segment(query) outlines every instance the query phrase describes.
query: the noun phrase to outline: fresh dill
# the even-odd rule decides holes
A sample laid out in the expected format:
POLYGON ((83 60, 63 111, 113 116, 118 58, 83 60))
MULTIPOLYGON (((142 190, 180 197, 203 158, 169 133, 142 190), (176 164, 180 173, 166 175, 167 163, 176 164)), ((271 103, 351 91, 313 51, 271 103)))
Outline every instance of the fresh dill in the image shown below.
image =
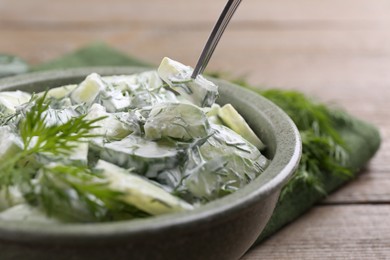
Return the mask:
POLYGON ((348 168, 349 152, 343 140, 337 131, 337 127, 350 123, 346 121, 340 121, 339 112, 335 112, 322 104, 318 104, 308 98, 301 93, 293 91, 271 90, 261 91, 260 94, 274 102, 284 110, 293 120, 300 132, 302 140, 302 158, 299 166, 294 176, 287 185, 282 192, 282 197, 293 191, 295 187, 301 183, 305 184, 323 194, 327 194, 323 183, 327 173, 341 178, 348 178, 352 177, 352 170, 348 168))
POLYGON ((18 129, 22 140, 22 151, 14 155, 10 160, 6 161, 0 165, 0 188, 19 184, 15 180, 24 179, 15 177, 19 173, 24 174, 27 165, 34 163, 40 164, 34 158, 36 154, 45 153, 50 154, 55 156, 60 155, 68 155, 76 146, 76 142, 82 142, 91 137, 90 130, 95 128, 94 123, 102 119, 85 120, 85 115, 73 118, 64 124, 58 125, 47 126, 45 121, 46 117, 44 113, 48 109, 49 104, 45 102, 46 93, 43 97, 34 99, 34 95, 30 103, 31 106, 25 114, 25 117, 19 123, 18 129))
MULTIPOLYGON (((330 108, 320 103, 314 101, 298 91, 281 90, 275 89, 263 90, 257 87, 252 86, 242 79, 232 79, 234 83, 251 90, 261 95, 270 100, 280 107, 295 123, 300 133, 302 141, 302 157, 300 163, 296 172, 283 189, 281 195, 281 199, 295 191, 298 186, 302 184, 317 191, 322 194, 326 194, 324 183, 326 176, 330 174, 339 178, 352 178, 352 170, 349 166, 349 151, 337 129, 341 127, 352 123, 341 110, 330 108)), ((216 73, 209 75, 218 78, 222 77, 226 78, 226 74, 216 73)))
POLYGON ((43 113, 48 110, 50 103, 45 103, 46 94, 42 97, 37 99, 31 109, 26 114, 24 119, 20 123, 19 128, 24 147, 24 152, 31 154, 36 153, 50 153, 54 155, 67 155, 76 147, 76 143, 85 141, 87 139, 95 136, 90 134, 91 129, 98 128, 94 124, 104 118, 99 118, 91 120, 85 120, 86 114, 77 117, 73 117, 68 121, 62 124, 47 126, 46 120, 47 114, 43 113))
MULTIPOLYGON (((60 155, 67 156, 77 147, 77 143, 84 142, 89 138, 97 136, 90 134, 91 130, 96 128, 95 123, 104 118, 99 118, 92 120, 86 120, 84 115, 71 118, 68 122, 58 125, 47 126, 45 113, 51 104, 45 99, 46 94, 40 98, 32 98, 30 106, 23 119, 19 121, 18 129, 22 140, 23 148, 10 159, 0 165, 0 188, 18 187, 28 203, 38 206, 49 215, 55 215, 64 219, 82 221, 101 221, 110 217, 113 213, 117 214, 116 210, 110 213, 110 205, 121 204, 119 199, 120 193, 113 191, 107 186, 107 182, 94 172, 85 166, 56 163, 47 165, 36 158, 42 154, 53 158, 60 155)), ((130 206, 125 205, 128 209, 130 206)))

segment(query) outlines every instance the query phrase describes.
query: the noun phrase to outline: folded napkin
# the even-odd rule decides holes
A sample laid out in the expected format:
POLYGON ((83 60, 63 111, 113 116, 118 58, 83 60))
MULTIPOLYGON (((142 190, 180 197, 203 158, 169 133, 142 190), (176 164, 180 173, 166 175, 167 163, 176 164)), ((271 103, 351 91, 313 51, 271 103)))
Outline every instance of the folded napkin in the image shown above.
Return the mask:
MULTIPOLYGON (((344 113, 343 118, 349 123, 336 126, 335 130, 340 136, 350 154, 348 162, 347 168, 351 170, 351 178, 343 178, 329 172, 323 172, 321 183, 325 193, 302 182, 294 185, 287 195, 280 198, 273 214, 265 229, 256 242, 260 242, 281 228, 301 215, 316 203, 325 197, 326 192, 328 194, 356 176, 360 170, 375 153, 378 149, 380 144, 380 136, 377 129, 373 126, 369 124, 344 113)), ((139 60, 128 56, 103 44, 93 44, 66 55, 50 62, 32 67, 30 71, 37 71, 81 67, 106 66, 141 66, 150 67, 150 65, 139 60)))

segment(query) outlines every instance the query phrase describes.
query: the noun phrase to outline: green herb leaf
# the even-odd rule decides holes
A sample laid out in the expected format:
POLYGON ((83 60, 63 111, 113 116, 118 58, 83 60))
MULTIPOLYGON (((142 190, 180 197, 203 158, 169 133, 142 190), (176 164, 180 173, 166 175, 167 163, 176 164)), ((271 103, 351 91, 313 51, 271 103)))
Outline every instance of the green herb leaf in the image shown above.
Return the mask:
POLYGON ((59 125, 47 126, 45 120, 47 116, 43 114, 49 107, 49 103, 45 103, 45 99, 47 94, 46 92, 43 97, 37 99, 35 105, 33 105, 29 112, 27 112, 25 117, 21 122, 19 127, 24 146, 25 152, 32 153, 50 153, 54 155, 65 155, 70 153, 76 146, 75 142, 82 142, 89 138, 97 136, 89 134, 92 129, 97 128, 98 127, 93 125, 98 121, 102 120, 104 118, 99 118, 92 120, 85 120, 86 115, 82 115, 78 117, 71 118, 68 122, 59 125))
MULTIPOLYGON (((281 192, 281 199, 288 194, 290 195, 299 184, 303 184, 316 190, 321 193, 325 194, 324 180, 327 174, 331 174, 343 178, 348 178, 352 177, 352 169, 348 168, 349 152, 337 129, 338 128, 352 123, 345 115, 342 111, 330 108, 314 101, 297 91, 280 90, 276 89, 262 90, 252 86, 242 79, 235 79, 234 82, 246 88, 250 89, 272 101, 286 112, 295 123, 301 135, 302 141, 302 157, 300 163, 296 172, 281 192)), ((220 78, 222 74, 216 73, 212 75, 220 78)))
POLYGON ((9 160, 0 165, 0 188, 12 186, 26 186, 26 182, 30 182, 35 175, 37 171, 43 164, 36 160, 36 156, 41 153, 50 154, 54 156, 61 155, 68 155, 76 146, 77 142, 84 142, 88 138, 93 137, 93 135, 89 134, 90 130, 95 128, 94 123, 102 119, 86 120, 84 115, 82 116, 73 118, 66 123, 61 125, 46 126, 44 112, 48 109, 49 104, 45 102, 46 93, 43 97, 39 98, 33 97, 29 104, 31 106, 26 113, 25 117, 20 121, 19 126, 20 135, 22 140, 23 149, 9 160))
POLYGON ((105 117, 90 120, 86 120, 84 115, 72 118, 67 122, 57 125, 47 125, 45 112, 49 109, 50 101, 46 98, 47 92, 40 98, 33 97, 26 107, 25 117, 20 121, 18 126, 23 145, 23 149, 10 160, 0 165, 0 189, 15 186, 22 192, 27 202, 40 208, 50 216, 55 216, 60 219, 67 221, 89 222, 131 218, 148 216, 148 214, 130 205, 124 203, 119 198, 122 194, 111 189, 106 180, 86 166, 59 163, 55 162, 47 165, 38 159, 39 155, 53 157, 69 155, 79 142, 86 142, 89 138, 97 136, 89 134, 91 130, 96 128, 95 123, 105 117))

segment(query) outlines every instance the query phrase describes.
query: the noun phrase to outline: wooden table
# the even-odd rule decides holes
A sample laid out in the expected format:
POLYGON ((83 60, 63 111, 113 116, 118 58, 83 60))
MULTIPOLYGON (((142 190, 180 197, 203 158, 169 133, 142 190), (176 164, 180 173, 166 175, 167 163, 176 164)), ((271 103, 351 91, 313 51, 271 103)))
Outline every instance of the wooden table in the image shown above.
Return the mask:
MULTIPOLYGON (((246 254, 242 259, 390 259, 390 151, 390 125, 389 121, 390 75, 390 0, 273 0, 244 0, 216 51, 208 67, 209 71, 225 71, 237 76, 244 76, 253 84, 265 86, 300 90, 324 102, 336 103, 352 114, 379 126, 383 140, 381 149, 358 178, 316 206, 301 218, 246 254)), ((0 0, 0 52, 17 54, 32 64, 47 61, 94 41, 102 41, 146 61, 157 64, 163 56, 168 56, 188 64, 194 65, 216 19, 225 4, 225 0, 169 0, 89 0, 85 1, 75 0, 58 1, 44 0, 0 0)))

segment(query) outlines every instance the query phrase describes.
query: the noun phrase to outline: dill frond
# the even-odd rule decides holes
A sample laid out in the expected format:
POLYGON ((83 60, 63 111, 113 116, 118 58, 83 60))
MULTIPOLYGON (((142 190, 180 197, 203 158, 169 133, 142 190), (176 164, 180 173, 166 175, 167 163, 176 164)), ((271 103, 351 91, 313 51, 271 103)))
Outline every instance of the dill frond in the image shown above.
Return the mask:
MULTIPOLYGON (((90 131, 95 128, 94 124, 103 118, 91 120, 86 120, 84 115, 73 118, 64 124, 60 125, 46 126, 45 118, 44 112, 49 108, 49 103, 45 102, 46 93, 43 97, 39 98, 33 97, 28 104, 28 108, 24 111, 25 117, 21 119, 17 127, 22 141, 23 148, 11 158, 0 165, 0 189, 4 188, 8 189, 11 186, 18 186, 23 193, 27 188, 32 186, 31 182, 40 168, 44 167, 44 164, 36 160, 37 155, 43 153, 55 156, 62 155, 68 155, 76 146, 78 142, 84 142, 89 138, 95 136, 90 134, 90 131)), ((28 193, 29 189, 25 192, 28 193)))
POLYGON ((93 129, 98 127, 93 125, 98 121, 102 120, 104 118, 99 118, 92 120, 85 120, 86 115, 82 115, 78 117, 73 117, 66 123, 57 125, 47 126, 46 121, 46 115, 43 113, 49 108, 50 102, 45 103, 46 93, 43 97, 36 100, 35 103, 26 114, 24 119, 20 123, 19 127, 20 133, 24 146, 24 151, 31 153, 50 153, 54 155, 67 155, 76 147, 76 143, 85 141, 87 139, 96 136, 89 133, 93 129))
POLYGON ((347 146, 337 130, 340 127, 352 124, 342 111, 330 108, 323 104, 314 101, 298 91, 280 90, 276 89, 262 90, 249 85, 244 79, 236 79, 235 83, 252 90, 265 97, 273 102, 289 115, 296 125, 300 133, 302 141, 302 157, 300 163, 296 172, 283 189, 281 194, 281 198, 294 192, 296 187, 302 184, 325 195, 326 191, 324 184, 324 180, 328 174, 340 178, 352 178, 352 169, 348 168, 349 152, 347 146))

